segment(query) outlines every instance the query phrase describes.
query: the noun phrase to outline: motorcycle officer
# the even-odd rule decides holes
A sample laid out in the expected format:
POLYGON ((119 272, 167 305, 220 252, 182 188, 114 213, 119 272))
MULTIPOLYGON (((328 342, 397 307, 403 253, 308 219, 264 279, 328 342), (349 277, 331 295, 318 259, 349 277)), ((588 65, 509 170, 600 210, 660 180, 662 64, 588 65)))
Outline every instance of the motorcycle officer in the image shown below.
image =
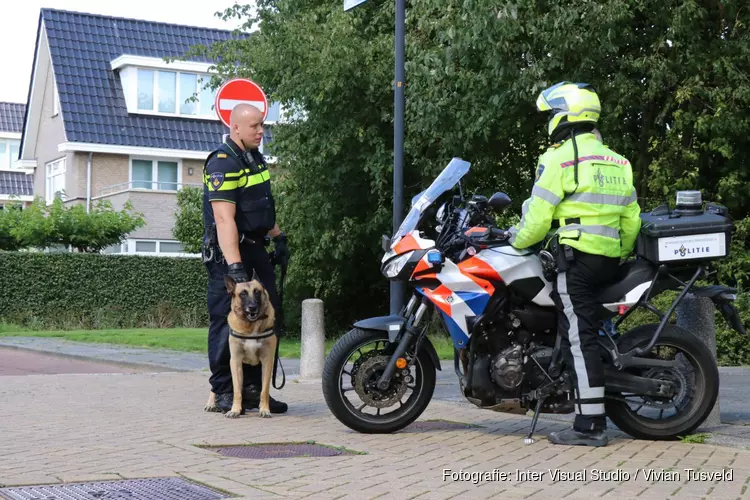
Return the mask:
MULTIPOLYGON (((279 311, 280 303, 276 288, 273 264, 265 247, 269 242, 267 237, 273 238, 276 260, 284 267, 289 257, 286 235, 276 225, 275 204, 271 192, 268 168, 262 155, 258 150, 263 134, 263 114, 258 108, 242 102, 234 107, 230 116, 230 135, 218 148, 209 155, 204 166, 204 183, 203 212, 205 233, 204 238, 204 261, 209 276, 207 304, 209 315, 208 355, 211 374, 209 381, 216 398, 216 406, 223 414, 231 409, 233 388, 230 368, 229 333, 228 318, 231 308, 231 299, 226 290, 223 276, 228 275, 237 283, 250 281, 248 273, 256 272, 259 280, 268 292, 274 307, 279 311)), ((252 366, 244 365, 243 411, 259 407, 262 370, 261 365, 252 366)), ((286 403, 270 398, 270 412, 285 413, 288 407, 286 403)))
POLYGON ((549 112, 548 134, 554 144, 539 159, 531 196, 523 203, 521 223, 509 230, 509 244, 518 249, 524 249, 550 237, 549 244, 557 263, 557 275, 553 287, 553 297, 558 313, 558 333, 562 335, 562 352, 573 373, 576 390, 575 407, 576 415, 573 428, 549 434, 548 439, 554 444, 604 446, 608 443, 604 402, 604 373, 598 345, 598 320, 596 312, 598 289, 613 282, 620 260, 632 252, 640 227, 640 213, 630 161, 603 145, 595 127, 600 115, 600 100, 590 85, 583 83, 560 82, 541 92, 536 103, 538 111, 549 112))

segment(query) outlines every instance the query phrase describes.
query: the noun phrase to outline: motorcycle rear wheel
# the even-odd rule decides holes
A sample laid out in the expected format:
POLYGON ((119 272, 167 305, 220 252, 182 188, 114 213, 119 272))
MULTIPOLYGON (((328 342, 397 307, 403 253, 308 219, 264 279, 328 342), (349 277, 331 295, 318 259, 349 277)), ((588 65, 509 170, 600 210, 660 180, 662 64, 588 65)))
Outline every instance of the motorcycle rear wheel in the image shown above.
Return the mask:
MULTIPOLYGON (((675 403, 675 415, 661 421, 665 410, 671 402, 645 401, 649 398, 642 398, 644 402, 634 411, 627 402, 606 398, 605 406, 607 415, 619 429, 637 439, 658 440, 673 440, 690 434, 704 422, 711 412, 719 395, 719 374, 717 365, 711 352, 703 342, 693 334, 674 325, 667 324, 650 354, 657 349, 675 350, 682 354, 683 366, 678 370, 653 370, 646 367, 633 367, 625 370, 644 376, 651 371, 652 378, 664 377, 682 383, 681 392, 682 400, 675 403), (637 413, 643 405, 660 410, 660 421, 655 421, 641 416, 637 413), (692 375, 693 381, 687 381, 688 375, 692 375), (681 402, 684 406, 678 409, 681 402)), ((658 325, 652 324, 636 328, 622 336, 618 343, 618 350, 623 353, 635 347, 647 347, 658 325)))
MULTIPOLYGON (((361 433, 374 434, 391 433, 405 428, 420 416, 427 407, 432 397, 436 383, 436 368, 426 350, 420 349, 413 366, 416 373, 413 377, 414 390, 405 404, 400 401, 404 397, 403 393, 392 405, 378 408, 378 415, 368 415, 359 410, 344 397, 344 392, 357 390, 355 388, 343 389, 342 378, 346 372, 350 375, 354 387, 356 377, 366 377, 358 373, 353 376, 354 366, 347 372, 346 368, 349 358, 363 347, 373 343, 386 347, 390 346, 387 332, 378 330, 366 330, 355 328, 343 336, 335 345, 326 359, 322 379, 322 388, 325 400, 330 410, 339 421, 351 429, 361 433), (402 405, 387 415, 380 415, 380 408, 390 408, 398 403, 402 405)), ((366 382, 373 382, 382 371, 383 360, 389 358, 389 354, 381 355, 377 354, 370 354, 369 369, 366 382)), ((399 382, 400 375, 394 375, 387 394, 394 394, 387 401, 399 396, 399 391, 404 391, 400 384, 409 382, 399 382)), ((370 387, 365 391, 372 391, 374 398, 385 397, 370 387)), ((360 365, 364 370, 364 363, 360 365)))

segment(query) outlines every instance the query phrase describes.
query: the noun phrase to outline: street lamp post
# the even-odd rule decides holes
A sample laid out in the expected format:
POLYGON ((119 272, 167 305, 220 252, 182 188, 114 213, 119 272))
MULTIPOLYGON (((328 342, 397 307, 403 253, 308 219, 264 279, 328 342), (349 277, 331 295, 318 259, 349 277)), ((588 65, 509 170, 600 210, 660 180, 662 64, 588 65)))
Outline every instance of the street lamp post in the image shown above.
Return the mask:
MULTIPOLYGON (((393 234, 397 231, 403 216, 403 165, 404 143, 405 71, 405 0, 395 0, 395 77, 394 100, 394 160, 393 183, 393 234)), ((397 314, 402 307, 404 299, 404 282, 391 282, 390 313, 397 314)))

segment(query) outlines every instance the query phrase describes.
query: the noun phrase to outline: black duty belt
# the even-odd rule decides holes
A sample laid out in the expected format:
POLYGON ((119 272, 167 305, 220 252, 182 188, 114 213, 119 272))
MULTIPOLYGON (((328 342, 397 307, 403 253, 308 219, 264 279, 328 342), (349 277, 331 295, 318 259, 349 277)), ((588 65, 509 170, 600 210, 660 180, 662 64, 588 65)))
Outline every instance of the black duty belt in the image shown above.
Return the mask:
POLYGON ((561 227, 560 220, 564 220, 565 224, 564 225, 576 224, 580 224, 580 218, 576 217, 577 218, 572 218, 556 219, 552 221, 551 226, 554 229, 561 227))

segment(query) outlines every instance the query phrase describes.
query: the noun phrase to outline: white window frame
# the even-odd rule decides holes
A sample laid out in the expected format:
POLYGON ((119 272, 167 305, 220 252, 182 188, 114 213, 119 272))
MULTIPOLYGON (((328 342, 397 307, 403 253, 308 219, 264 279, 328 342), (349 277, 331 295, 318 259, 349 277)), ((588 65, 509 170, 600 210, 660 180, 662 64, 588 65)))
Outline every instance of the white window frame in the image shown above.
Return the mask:
POLYGON ((107 254, 110 255, 135 255, 159 257, 181 257, 198 258, 202 256, 198 253, 194 254, 183 252, 179 253, 169 252, 161 252, 161 243, 174 243, 181 244, 178 240, 158 239, 135 238, 133 239, 128 239, 122 243, 120 252, 107 254), (139 242, 152 242, 156 243, 155 252, 142 252, 136 251, 136 244, 139 242))
POLYGON ((0 144, 3 144, 5 147, 5 152, 0 154, 0 169, 10 169, 14 168, 14 163, 18 160, 12 156, 12 149, 14 145, 20 150, 20 139, 16 139, 8 137, 4 137, 0 136, 0 144))
POLYGON ((53 192, 50 197, 51 178, 53 177, 62 176, 63 180, 63 188, 61 197, 63 201, 67 198, 65 194, 65 190, 67 185, 66 179, 67 171, 67 157, 63 156, 45 164, 45 198, 47 205, 51 205, 54 201, 55 197, 53 192), (62 162, 62 169, 54 175, 51 175, 50 171, 53 165, 62 162))
POLYGON ((53 75, 53 83, 52 81, 53 87, 53 106, 52 115, 50 116, 54 117, 58 115, 59 113, 59 94, 58 89, 56 84, 56 80, 53 75))
POLYGON ((3 152, 0 152, 0 169, 10 168, 9 167, 12 163, 10 159, 11 158, 10 147, 10 139, 0 137, 0 144, 4 146, 5 148, 3 152))
MULTIPOLYGON (((172 69, 144 67, 135 67, 132 76, 132 84, 135 89, 133 96, 135 100, 133 104, 133 112, 136 113, 160 116, 168 116, 184 118, 202 119, 200 120, 213 119, 218 120, 215 110, 211 110, 209 113, 201 114, 201 101, 200 101, 202 86, 212 78, 210 74, 187 71, 179 71, 172 69), (174 73, 176 78, 175 93, 175 102, 176 100, 175 112, 163 112, 158 110, 159 102, 159 72, 174 73), (180 89, 181 74, 187 74, 196 76, 196 86, 197 100, 193 103, 196 107, 195 114, 184 114, 180 112, 181 100, 180 95, 181 87, 180 89), (151 109, 142 109, 138 107, 138 71, 150 71, 154 73, 152 93, 153 101, 151 109)), ((210 105, 215 103, 215 95, 217 90, 212 91, 214 95, 210 105)))
POLYGON ((167 192, 176 192, 183 187, 183 161, 179 158, 169 158, 149 156, 134 155, 129 157, 128 180, 128 185, 129 189, 144 191, 167 192), (148 161, 152 162, 152 188, 133 187, 133 160, 148 161), (162 162, 177 163, 177 186, 173 189, 158 189, 159 183, 165 181, 159 181, 158 176, 158 162, 162 162))
POLYGON ((19 161, 18 158, 12 155, 13 145, 16 145, 18 149, 16 153, 20 152, 20 140, 10 139, 6 140, 8 155, 8 168, 14 168, 14 162, 19 161))

